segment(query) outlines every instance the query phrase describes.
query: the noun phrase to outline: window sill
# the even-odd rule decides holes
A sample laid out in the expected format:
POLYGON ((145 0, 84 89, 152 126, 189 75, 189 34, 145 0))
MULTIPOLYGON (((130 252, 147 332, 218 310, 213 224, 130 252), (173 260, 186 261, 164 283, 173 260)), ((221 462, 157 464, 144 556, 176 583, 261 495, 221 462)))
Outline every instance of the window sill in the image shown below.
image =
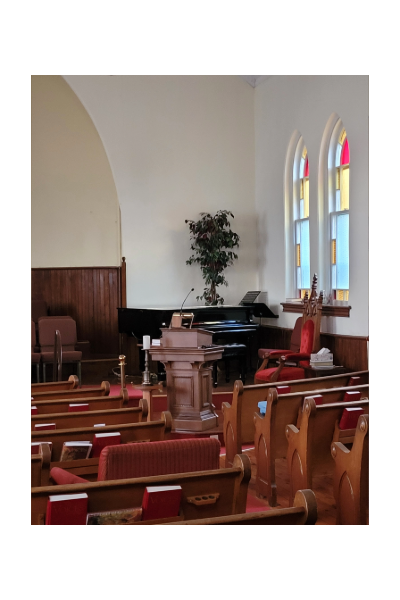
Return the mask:
MULTIPOLYGON (((333 305, 323 304, 322 307, 322 316, 345 317, 349 317, 351 308, 348 304, 337 304, 333 305)), ((303 302, 284 302, 280 304, 283 308, 283 312, 298 313, 303 314, 303 302)))

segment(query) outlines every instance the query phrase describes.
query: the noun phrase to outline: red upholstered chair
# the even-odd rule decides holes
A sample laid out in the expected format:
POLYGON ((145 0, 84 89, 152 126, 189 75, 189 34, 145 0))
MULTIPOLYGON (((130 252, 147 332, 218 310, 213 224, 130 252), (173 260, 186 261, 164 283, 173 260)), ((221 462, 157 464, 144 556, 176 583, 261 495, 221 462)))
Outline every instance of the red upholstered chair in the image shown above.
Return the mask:
POLYGON ((41 356, 40 352, 37 352, 36 329, 35 323, 32 319, 31 324, 31 361, 32 365, 35 365, 36 371, 36 380, 38 384, 40 381, 40 366, 41 356))
POLYGON ((259 384, 280 381, 288 381, 305 378, 305 372, 303 367, 309 366, 310 357, 311 353, 317 352, 320 348, 320 324, 322 308, 322 294, 318 296, 316 291, 317 283, 317 277, 314 273, 310 298, 305 297, 302 321, 300 344, 300 348, 298 352, 292 352, 286 349, 279 358, 279 367, 266 368, 258 370, 255 375, 255 384, 259 384), (296 363, 296 366, 285 366, 285 362, 296 363))
POLYGON ((53 363, 54 359, 54 351, 55 333, 57 329, 60 333, 61 343, 62 364, 67 363, 72 363, 77 365, 77 376, 81 385, 81 366, 82 352, 75 350, 77 339, 76 321, 70 317, 63 316, 57 317, 41 317, 38 321, 38 333, 41 356, 43 367, 43 382, 46 382, 46 364, 53 363))
MULTIPOLYGON (((262 371, 268 367, 269 362, 279 362, 279 358, 285 353, 288 352, 288 349, 268 349, 262 348, 258 350, 258 357, 259 361, 262 361, 257 371, 262 371)), ((297 319, 292 333, 290 346, 289 351, 296 353, 300 351, 301 337, 301 333, 302 327, 303 317, 299 317, 297 319)))
MULTIPOLYGON (((98 481, 155 476, 167 474, 219 469, 220 442, 214 438, 195 438, 193 439, 167 440, 110 446, 103 449, 99 457, 98 481)), ((81 483, 85 480, 59 467, 54 467, 50 472, 51 478, 58 484, 81 483)))

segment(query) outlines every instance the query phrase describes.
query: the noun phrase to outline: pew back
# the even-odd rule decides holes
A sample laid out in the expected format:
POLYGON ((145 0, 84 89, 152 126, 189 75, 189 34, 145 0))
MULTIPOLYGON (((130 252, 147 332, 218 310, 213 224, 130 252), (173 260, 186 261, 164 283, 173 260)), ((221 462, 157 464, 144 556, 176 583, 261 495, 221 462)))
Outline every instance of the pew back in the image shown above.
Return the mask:
POLYGON ((79 379, 76 375, 72 375, 67 379, 69 380, 52 382, 42 383, 31 383, 31 392, 34 396, 34 393, 55 391, 61 391, 73 389, 77 388, 79 384, 79 379))
POLYGON ((365 414, 368 414, 369 406, 368 398, 353 402, 339 402, 331 404, 316 405, 314 399, 310 398, 304 401, 304 405, 299 420, 299 427, 289 423, 285 431, 288 442, 287 455, 287 462, 290 480, 290 505, 292 505, 296 490, 306 487, 312 490, 312 480, 314 473, 323 471, 333 471, 334 461, 331 452, 331 445, 335 429, 345 408, 363 408, 365 414))
POLYGON ((120 395, 116 396, 97 396, 81 398, 45 399, 36 401, 32 401, 32 405, 36 406, 38 415, 45 415, 53 413, 63 413, 68 412, 68 408, 70 403, 80 404, 85 403, 89 403, 89 410, 106 410, 122 408, 123 406, 127 406, 129 398, 129 393, 127 389, 122 389, 120 395))
POLYGON ((113 425, 121 423, 133 423, 146 421, 148 412, 148 407, 147 400, 141 399, 138 407, 120 408, 105 410, 91 410, 83 412, 67 412, 42 415, 44 414, 31 415, 31 430, 35 431, 35 424, 46 422, 56 423, 56 429, 66 429, 88 427, 92 427, 97 424, 102 423, 106 425, 113 425))
POLYGON ((230 458, 231 461, 234 454, 242 451, 242 444, 247 443, 251 443, 254 439, 254 429, 253 418, 254 412, 258 412, 258 402, 265 400, 269 389, 282 385, 287 385, 291 387, 291 392, 311 391, 322 389, 338 388, 347 386, 352 377, 360 377, 360 384, 367 384, 369 380, 369 371, 360 371, 351 373, 345 374, 283 382, 244 386, 240 380, 235 382, 232 403, 223 403, 222 407, 224 415, 224 434, 225 446, 234 444, 234 450, 233 454, 230 458))
MULTIPOLYGON (((69 441, 92 441, 95 433, 120 432, 122 444, 138 441, 152 441, 164 439, 169 435, 172 425, 172 419, 170 413, 166 411, 162 413, 160 420, 151 422, 145 422, 111 425, 107 425, 101 428, 95 427, 87 427, 72 429, 37 431, 31 431, 31 442, 44 441, 52 441, 52 467, 59 461, 64 442, 69 441)), ((61 462, 58 466, 64 466, 61 462)))
MULTIPOLYGON (((33 402, 35 403, 40 400, 45 400, 67 398, 71 399, 98 396, 108 396, 110 392, 110 383, 107 381, 103 381, 100 386, 85 388, 77 388, 62 390, 40 391, 36 391, 32 390, 31 394, 33 402)), ((69 400, 73 402, 75 400, 69 400)))
POLYGON ((35 525, 44 524, 47 505, 49 495, 76 493, 88 493, 88 512, 96 512, 114 510, 141 506, 144 491, 147 486, 178 485, 182 486, 181 516, 185 520, 203 518, 234 514, 239 514, 245 512, 248 486, 251 476, 251 468, 250 459, 245 455, 238 455, 235 459, 233 468, 225 469, 131 479, 117 480, 70 485, 51 486, 32 488, 31 493, 31 523, 35 525), (200 500, 203 496, 208 498, 213 497, 209 503, 200 500))

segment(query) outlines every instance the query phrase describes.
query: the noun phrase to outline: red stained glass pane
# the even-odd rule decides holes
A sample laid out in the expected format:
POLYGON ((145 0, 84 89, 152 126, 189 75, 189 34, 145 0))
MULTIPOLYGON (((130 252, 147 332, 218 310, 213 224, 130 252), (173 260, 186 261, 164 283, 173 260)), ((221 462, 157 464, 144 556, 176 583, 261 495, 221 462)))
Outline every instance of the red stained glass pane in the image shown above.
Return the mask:
POLYGON ((305 168, 304 176, 307 177, 309 176, 309 162, 307 157, 305 168))
POLYGON ((341 159, 341 165, 349 164, 350 160, 349 147, 347 137, 343 146, 342 154, 341 159))

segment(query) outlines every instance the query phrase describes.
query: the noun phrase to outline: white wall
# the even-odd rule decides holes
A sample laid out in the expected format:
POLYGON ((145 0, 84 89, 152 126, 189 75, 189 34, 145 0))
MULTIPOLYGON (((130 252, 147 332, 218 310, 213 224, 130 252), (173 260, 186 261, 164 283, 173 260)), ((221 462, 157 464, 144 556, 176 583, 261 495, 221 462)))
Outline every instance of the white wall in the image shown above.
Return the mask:
MULTIPOLYGON (((284 168, 287 149, 293 132, 297 130, 301 133, 308 151, 310 170, 310 223, 311 245, 311 273, 319 274, 318 251, 318 168, 321 142, 325 127, 331 114, 335 112, 342 120, 348 135, 351 159, 350 190, 350 287, 349 303, 351 307, 350 318, 323 318, 321 326, 322 331, 352 335, 368 335, 368 125, 368 76, 274 76, 255 88, 256 176, 256 209, 258 221, 258 263, 260 288, 268 292, 269 305, 279 316, 279 320, 264 322, 285 327, 292 327, 297 315, 282 313, 280 303, 286 299, 285 278, 284 198, 284 168)), ((323 288, 323 281, 319 281, 318 290, 323 288)))
POLYGON ((118 199, 110 167, 99 135, 85 109, 61 76, 31 76, 31 103, 32 115, 31 138, 31 267, 118 266, 120 262, 120 231, 118 199))
POLYGON ((229 285, 220 292, 227 304, 237 304, 248 289, 254 289, 257 280, 254 193, 254 89, 236 76, 63 76, 89 112, 104 144, 113 173, 121 209, 122 253, 127 263, 127 306, 179 306, 192 286, 195 290, 188 300, 188 306, 197 304, 195 297, 202 294, 204 286, 198 266, 188 266, 184 263, 190 254, 189 231, 184 219, 197 219, 202 211, 213 213, 222 208, 233 211, 232 229, 240 235, 239 260, 225 272, 229 285))

